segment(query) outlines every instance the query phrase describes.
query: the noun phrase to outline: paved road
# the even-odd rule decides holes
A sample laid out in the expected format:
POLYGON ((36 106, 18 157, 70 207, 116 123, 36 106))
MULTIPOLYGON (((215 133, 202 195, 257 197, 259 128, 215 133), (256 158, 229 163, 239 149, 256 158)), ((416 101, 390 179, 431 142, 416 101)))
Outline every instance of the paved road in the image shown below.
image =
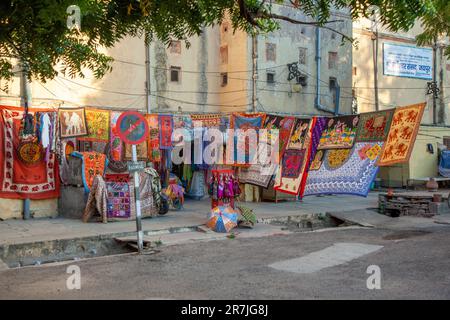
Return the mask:
MULTIPOLYGON (((411 234, 396 230, 364 229, 341 230, 311 233, 301 233, 249 239, 231 239, 166 247, 159 254, 143 256, 132 255, 107 257, 77 262, 81 269, 81 290, 70 290, 66 289, 67 265, 31 267, 0 272, 0 298, 63 299, 240 299, 395 299, 403 298, 450 299, 450 226, 437 226, 426 230, 431 233, 411 234), (268 266, 281 261, 303 257, 308 261, 324 252, 332 251, 342 245, 331 247, 335 244, 357 243, 369 245, 373 252, 349 261, 325 261, 339 264, 306 274, 279 270, 268 266), (366 271, 369 265, 378 265, 381 269, 381 290, 368 290, 366 284, 369 275, 366 271)), ((320 265, 323 261, 315 261, 320 265)))

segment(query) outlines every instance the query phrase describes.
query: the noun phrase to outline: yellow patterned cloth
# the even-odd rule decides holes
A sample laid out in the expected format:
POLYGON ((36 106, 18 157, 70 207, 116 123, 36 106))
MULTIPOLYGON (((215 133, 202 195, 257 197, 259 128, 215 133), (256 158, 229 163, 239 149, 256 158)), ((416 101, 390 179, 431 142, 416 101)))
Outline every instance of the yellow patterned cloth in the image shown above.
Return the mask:
POLYGON ((381 152, 381 156, 378 161, 377 166, 387 166, 398 163, 408 162, 410 157, 419 128, 426 103, 422 103, 404 107, 400 107, 395 110, 391 124, 387 140, 386 141, 381 152))
POLYGON ((80 140, 104 142, 108 142, 109 138, 110 124, 110 111, 97 109, 85 108, 86 121, 88 130, 88 134, 89 135, 77 138, 80 140))

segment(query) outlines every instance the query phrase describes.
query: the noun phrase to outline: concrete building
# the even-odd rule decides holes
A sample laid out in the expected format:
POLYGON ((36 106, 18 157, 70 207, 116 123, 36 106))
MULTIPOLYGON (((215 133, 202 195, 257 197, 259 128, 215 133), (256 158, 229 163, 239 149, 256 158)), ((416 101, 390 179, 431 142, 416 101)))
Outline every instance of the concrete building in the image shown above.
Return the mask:
POLYGON ((446 59, 443 53, 445 42, 438 43, 435 48, 419 48, 427 59, 424 65, 432 66, 426 76, 404 76, 392 75, 387 64, 389 57, 389 50, 398 48, 401 53, 405 53, 409 50, 417 50, 415 38, 421 31, 420 25, 416 24, 412 29, 407 32, 395 33, 375 24, 371 20, 363 19, 353 23, 353 34, 356 41, 353 50, 353 83, 352 88, 356 103, 358 112, 376 111, 376 98, 375 87, 378 86, 378 105, 380 110, 423 102, 427 103, 419 133, 409 163, 381 168, 379 176, 382 180, 384 185, 393 187, 404 186, 416 179, 421 179, 438 176, 438 147, 446 144, 450 149, 450 101, 449 97, 450 81, 448 73, 450 69, 450 61, 446 59), (440 92, 434 101, 433 94, 428 92, 429 83, 433 81, 433 71, 440 92), (374 84, 377 76, 377 85, 374 84), (435 61, 435 69, 433 65, 435 61))

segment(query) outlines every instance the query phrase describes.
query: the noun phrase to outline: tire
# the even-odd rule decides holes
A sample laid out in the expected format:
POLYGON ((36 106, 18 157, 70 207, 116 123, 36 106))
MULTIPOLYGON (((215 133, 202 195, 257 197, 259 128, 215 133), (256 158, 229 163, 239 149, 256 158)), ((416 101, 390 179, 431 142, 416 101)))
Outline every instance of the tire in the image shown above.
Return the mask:
POLYGON ((161 204, 159 210, 159 215, 165 215, 169 210, 169 204, 166 198, 165 197, 161 197, 161 204))
POLYGON ((172 204, 175 210, 181 210, 182 206, 181 201, 179 198, 176 198, 172 200, 172 204))

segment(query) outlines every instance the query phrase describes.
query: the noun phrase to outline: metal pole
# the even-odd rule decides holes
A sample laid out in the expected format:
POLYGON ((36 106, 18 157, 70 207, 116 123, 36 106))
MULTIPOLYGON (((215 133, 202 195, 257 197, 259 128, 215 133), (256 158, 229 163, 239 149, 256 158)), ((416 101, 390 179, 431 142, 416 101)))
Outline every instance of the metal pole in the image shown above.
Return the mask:
POLYGON ((373 34, 373 39, 372 37, 373 43, 373 54, 374 74, 374 85, 375 105, 375 110, 379 112, 379 102, 378 81, 378 46, 379 48, 378 41, 378 29, 376 29, 373 34))
MULTIPOLYGON (((146 94, 146 107, 147 113, 151 113, 151 100, 150 102, 151 96, 150 97, 151 92, 151 81, 150 52, 150 42, 147 42, 147 40, 145 40, 145 58, 146 78, 145 86, 146 94)), ((147 39, 147 37, 144 38, 147 39)))
MULTIPOLYGON (((437 65, 437 44, 436 39, 435 39, 433 47, 433 84, 436 88, 437 82, 437 71, 436 73, 437 65)), ((436 125, 437 123, 437 95, 435 91, 433 93, 433 124, 436 125)))
MULTIPOLYGON (((20 91, 21 101, 20 103, 21 107, 24 107, 28 108, 31 104, 31 91, 30 84, 28 80, 28 69, 26 64, 22 60, 21 65, 22 70, 20 80, 20 91)), ((23 220, 27 220, 31 218, 31 214, 30 209, 31 202, 29 198, 27 198, 23 200, 23 220)))
MULTIPOLYGON (((134 190, 136 209, 136 218, 137 236, 138 252, 142 254, 143 248, 143 235, 141 217, 140 191, 139 187, 140 183, 139 173, 138 171, 134 171, 134 190)), ((137 154, 136 145, 132 145, 132 161, 137 164, 137 154)))
POLYGON ((257 35, 252 35, 252 74, 253 72, 252 81, 252 112, 256 112, 257 108, 257 80, 258 76, 257 71, 257 56, 258 58, 257 51, 257 44, 258 46, 257 39, 257 35))

